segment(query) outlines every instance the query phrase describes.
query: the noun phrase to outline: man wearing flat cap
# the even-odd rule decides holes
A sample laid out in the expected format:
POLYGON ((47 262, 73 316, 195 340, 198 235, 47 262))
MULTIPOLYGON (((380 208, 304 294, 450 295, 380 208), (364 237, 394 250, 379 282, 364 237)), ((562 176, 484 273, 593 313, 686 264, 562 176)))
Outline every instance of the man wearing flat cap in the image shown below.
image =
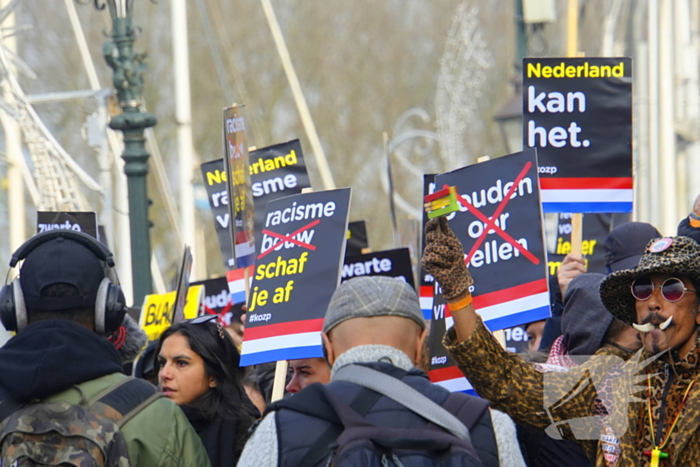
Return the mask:
POLYGON ((462 246, 443 218, 430 220, 426 227, 426 247, 422 261, 423 267, 440 282, 454 318, 454 327, 447 331, 443 343, 477 392, 495 407, 509 414, 517 422, 573 439, 590 448, 592 442, 575 438, 581 424, 594 419, 596 399, 602 398, 601 387, 590 382, 612 374, 620 377, 609 386, 617 405, 607 408, 612 415, 619 413, 626 421, 626 429, 600 441, 595 452, 595 465, 620 467, 643 466, 700 465, 700 386, 696 382, 700 376, 698 331, 700 303, 697 292, 700 281, 700 245, 687 237, 667 237, 650 241, 637 267, 613 272, 601 282, 600 293, 603 303, 614 316, 638 330, 643 348, 631 358, 613 349, 600 350, 589 361, 585 374, 579 373, 574 381, 571 374, 563 373, 543 375, 516 356, 505 352, 484 325, 468 299, 472 279, 465 266, 462 246), (629 359, 626 364, 614 366, 615 358, 602 358, 611 355, 629 359), (564 397, 555 402, 546 396, 552 389, 564 397))
MULTIPOLYGON (((387 277, 374 276, 356 278, 345 282, 335 291, 325 316, 322 335, 326 357, 331 367, 331 380, 325 390, 341 399, 372 424, 389 429, 425 429, 431 423, 414 411, 435 404, 438 410, 451 394, 444 388, 431 384, 424 372, 415 367, 420 358, 427 332, 416 292, 405 281, 387 277), (407 392, 416 392, 423 403, 407 405, 400 396, 407 392), (364 380, 369 369, 370 381, 364 380)), ((314 383, 291 397, 272 404, 244 449, 239 465, 272 466, 327 465, 343 428, 331 422, 333 409, 325 404, 325 394, 320 383, 314 383)), ((475 456, 486 466, 524 466, 515 435, 514 425, 506 415, 489 409, 485 401, 460 393, 454 398, 463 409, 445 412, 465 431, 464 413, 467 406, 479 410, 470 434, 475 456)))

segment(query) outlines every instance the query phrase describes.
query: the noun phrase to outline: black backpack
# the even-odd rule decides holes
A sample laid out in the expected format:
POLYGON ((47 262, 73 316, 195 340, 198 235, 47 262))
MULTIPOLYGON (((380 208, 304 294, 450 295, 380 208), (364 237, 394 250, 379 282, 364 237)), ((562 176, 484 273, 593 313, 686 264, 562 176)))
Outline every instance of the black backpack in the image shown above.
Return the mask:
POLYGON ((358 396, 349 404, 320 384, 314 384, 306 388, 300 395, 279 401, 269 407, 268 412, 283 408, 303 413, 331 422, 335 426, 319 437, 306 454, 302 462, 302 466, 392 466, 484 466, 469 437, 469 429, 476 425, 488 409, 488 401, 456 393, 450 395, 441 407, 399 380, 406 372, 398 369, 390 376, 363 366, 351 365, 343 376, 338 371, 333 380, 342 379, 363 386, 358 396), (437 422, 432 423, 421 429, 393 428, 377 426, 366 420, 364 416, 384 394, 431 421, 433 412, 454 419, 449 423, 457 423, 462 433, 454 433, 437 422), (359 372, 376 379, 389 377, 392 381, 390 395, 378 388, 368 389, 364 384, 347 377, 349 372, 355 374, 359 372), (420 397, 420 404, 412 403, 406 404, 401 396, 392 397, 396 392, 411 393, 413 397, 420 397), (458 420, 450 414, 459 414, 458 420))

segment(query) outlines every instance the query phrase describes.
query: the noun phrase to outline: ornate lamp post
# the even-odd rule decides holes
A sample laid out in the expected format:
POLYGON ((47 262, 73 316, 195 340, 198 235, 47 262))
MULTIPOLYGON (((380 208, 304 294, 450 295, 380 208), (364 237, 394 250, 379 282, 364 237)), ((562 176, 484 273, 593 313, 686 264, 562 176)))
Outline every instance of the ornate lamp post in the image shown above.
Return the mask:
POLYGON ((144 130, 157 124, 154 114, 141 111, 143 82, 142 75, 146 68, 146 53, 134 51, 135 29, 132 18, 134 0, 94 0, 95 7, 102 11, 106 5, 109 9, 113 25, 112 40, 104 43, 103 52, 106 61, 113 70, 113 81, 122 111, 120 115, 112 117, 109 125, 113 130, 122 130, 125 148, 122 157, 125 162, 125 172, 128 183, 129 211, 134 305, 139 306, 143 301, 144 296, 152 292, 152 281, 150 267, 151 256, 148 211, 149 202, 147 194, 148 153, 145 147, 144 130))

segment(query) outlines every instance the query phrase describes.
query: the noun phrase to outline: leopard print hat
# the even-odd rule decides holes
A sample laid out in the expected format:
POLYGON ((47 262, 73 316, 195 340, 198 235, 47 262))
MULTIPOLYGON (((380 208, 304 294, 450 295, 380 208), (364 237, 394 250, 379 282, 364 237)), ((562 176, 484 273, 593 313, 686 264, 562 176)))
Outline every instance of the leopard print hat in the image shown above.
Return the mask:
POLYGON ((600 285, 600 296, 607 309, 617 318, 629 325, 636 322, 635 300, 631 293, 630 286, 636 278, 655 273, 684 275, 692 279, 696 284, 700 284, 700 245, 693 239, 686 237, 680 236, 676 237, 667 237, 651 240, 647 245, 645 252, 636 268, 618 271, 607 276, 600 285))

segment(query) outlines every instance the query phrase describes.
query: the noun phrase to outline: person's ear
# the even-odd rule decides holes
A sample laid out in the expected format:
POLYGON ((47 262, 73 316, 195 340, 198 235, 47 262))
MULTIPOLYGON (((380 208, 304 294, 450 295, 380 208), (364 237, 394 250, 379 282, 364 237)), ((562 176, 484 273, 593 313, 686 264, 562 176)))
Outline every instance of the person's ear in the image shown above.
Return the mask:
POLYGON ((217 385, 217 383, 214 377, 213 376, 209 376, 209 388, 215 388, 217 385))
POLYGON ((423 348, 428 335, 428 329, 423 329, 417 337, 415 355, 413 360, 414 366, 417 366, 421 360, 422 356, 423 348))
POLYGON ((327 334, 322 332, 321 335, 323 342, 324 357, 330 367, 332 367, 335 360, 335 356, 331 341, 327 334))

